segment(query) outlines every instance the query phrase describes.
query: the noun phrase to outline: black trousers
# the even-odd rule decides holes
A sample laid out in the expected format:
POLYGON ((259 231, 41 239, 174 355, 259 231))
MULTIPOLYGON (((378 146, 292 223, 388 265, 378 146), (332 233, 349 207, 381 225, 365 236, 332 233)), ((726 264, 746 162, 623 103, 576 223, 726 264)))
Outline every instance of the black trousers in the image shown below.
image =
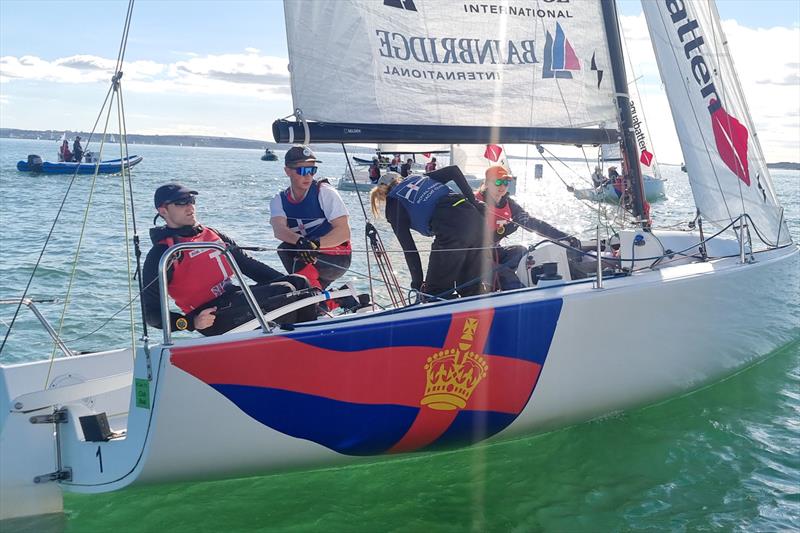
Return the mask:
POLYGON ((439 203, 431 219, 431 230, 435 237, 431 249, 426 278, 427 293, 447 298, 453 296, 454 287, 466 284, 455 291, 461 296, 470 296, 484 292, 487 280, 485 278, 492 261, 488 250, 484 246, 483 240, 485 222, 481 213, 469 202, 463 201, 457 205, 439 203))
MULTIPOLYGON (((317 255, 317 261, 314 265, 319 274, 319 281, 324 290, 334 281, 344 275, 350 266, 352 257, 351 254, 338 255, 320 254, 317 255)), ((279 245, 277 252, 279 257, 287 272, 292 274, 304 268, 307 264, 298 257, 296 246, 284 242, 279 245)))
POLYGON ((527 252, 527 247, 520 245, 512 245, 508 246, 497 246, 493 251, 494 263, 493 267, 495 272, 494 279, 495 288, 501 290, 509 290, 521 288, 525 286, 518 277, 515 271, 522 258, 527 252))
MULTIPOLYGON (((204 309, 216 306, 215 321, 211 327, 197 330, 205 336, 219 335, 228 331, 255 318, 253 313, 241 288, 236 287, 194 311, 194 316, 204 309)), ((304 296, 293 294, 295 291, 309 288, 307 280, 301 276, 285 276, 285 281, 278 281, 266 284, 260 284, 249 286, 263 314, 300 299, 304 296)), ((277 319, 276 323, 284 324, 316 320, 316 304, 310 305, 287 314, 277 319)))

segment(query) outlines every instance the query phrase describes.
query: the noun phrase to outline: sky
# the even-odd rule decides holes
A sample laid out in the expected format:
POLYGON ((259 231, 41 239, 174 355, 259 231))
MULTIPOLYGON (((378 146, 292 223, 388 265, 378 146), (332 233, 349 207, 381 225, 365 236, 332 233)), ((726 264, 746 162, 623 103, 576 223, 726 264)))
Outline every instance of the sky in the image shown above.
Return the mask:
MULTIPOLYGON (((123 91, 129 133, 227 136, 271 140, 271 122, 291 114, 292 108, 282 2, 275 0, 226 1, 181 0, 138 0, 135 5, 124 66, 123 91)), ((0 127, 45 130, 90 130, 108 89, 122 33, 127 0, 0 0, 0 127)), ((800 161, 800 0, 716 0, 723 24, 767 161, 800 161)), ((619 2, 630 61, 637 75, 652 146, 661 162, 682 161, 666 98, 660 85, 638 0, 623 0, 619 2)))

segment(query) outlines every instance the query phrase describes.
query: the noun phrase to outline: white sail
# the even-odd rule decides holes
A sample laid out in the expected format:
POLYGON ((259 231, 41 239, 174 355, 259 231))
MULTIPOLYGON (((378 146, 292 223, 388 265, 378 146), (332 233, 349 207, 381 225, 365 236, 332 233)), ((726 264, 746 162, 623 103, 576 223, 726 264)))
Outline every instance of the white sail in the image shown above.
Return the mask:
POLYGON ((772 184, 746 103, 730 57, 715 5, 707 1, 658 0, 641 2, 652 40, 660 72, 664 82, 686 165, 692 171, 689 177, 695 202, 704 219, 723 225, 745 212, 751 217, 758 233, 771 244, 783 244, 791 242, 772 184))
POLYGON ((455 144, 451 146, 451 164, 457 165, 466 176, 474 176, 482 180, 486 170, 489 166, 496 165, 501 165, 510 171, 505 155, 505 151, 499 145, 490 145, 495 150, 487 149, 487 145, 477 145, 455 144), (488 158, 487 155, 492 155, 492 158, 488 158))
POLYGON ((618 162, 622 160, 622 156, 619 144, 604 144, 600 146, 601 153, 601 157, 604 162, 618 162))
POLYGON ((616 122, 609 56, 599 0, 586 0, 560 5, 531 0, 483 8, 483 4, 422 1, 377 2, 373 0, 338 0, 334 2, 286 2, 285 11, 294 107, 307 119, 321 122, 418 125, 537 127, 595 127, 616 122))

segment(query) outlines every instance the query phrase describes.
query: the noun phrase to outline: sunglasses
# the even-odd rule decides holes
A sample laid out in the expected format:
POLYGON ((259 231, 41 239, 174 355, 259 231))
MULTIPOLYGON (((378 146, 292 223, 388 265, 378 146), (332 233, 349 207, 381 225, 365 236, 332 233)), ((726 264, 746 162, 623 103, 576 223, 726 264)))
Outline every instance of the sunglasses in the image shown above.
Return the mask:
POLYGON ((510 184, 511 180, 507 179, 496 179, 495 181, 495 185, 497 186, 501 186, 503 185, 507 186, 510 184))
POLYGON ((188 196, 190 197, 183 198, 169 203, 173 205, 180 206, 194 205, 195 203, 195 197, 193 196, 188 196))
POLYGON ((315 166, 311 166, 309 167, 294 167, 293 169, 298 175, 303 176, 315 175, 319 167, 315 166))

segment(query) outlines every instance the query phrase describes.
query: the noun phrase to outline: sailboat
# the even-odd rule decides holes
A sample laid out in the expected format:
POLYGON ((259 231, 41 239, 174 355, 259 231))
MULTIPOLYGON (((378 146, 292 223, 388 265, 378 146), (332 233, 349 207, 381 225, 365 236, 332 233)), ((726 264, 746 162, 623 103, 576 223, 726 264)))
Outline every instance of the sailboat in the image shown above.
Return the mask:
MULTIPOLYGON (((666 198, 665 189, 666 180, 662 175, 648 129, 642 104, 642 99, 638 89, 637 77, 629 85, 629 102, 633 132, 638 148, 638 163, 642 177, 642 190, 646 201, 651 202, 659 201, 666 198)), ((610 178, 600 185, 595 185, 595 178, 592 178, 592 188, 576 189, 572 192, 578 199, 607 202, 617 204, 624 202, 624 184, 620 179, 617 183, 610 178)), ((619 143, 601 144, 599 161, 609 169, 615 165, 621 165, 623 161, 623 154, 619 143)), ((626 73, 635 76, 635 69, 626 55, 625 61, 626 73)))
MULTIPOLYGON (((408 159, 412 159, 411 172, 420 173, 424 172, 425 164, 437 155, 449 153, 446 145, 422 145, 387 143, 378 143, 376 151, 376 156, 379 160, 388 158, 387 165, 381 165, 381 174, 389 170, 389 163, 394 155, 399 155, 402 164, 408 159)), ((376 185, 370 180, 368 167, 372 164, 372 159, 366 160, 353 155, 352 160, 356 166, 348 165, 336 185, 338 190, 347 191, 369 191, 376 185)))
MULTIPOLYGON (((295 116, 272 125, 276 142, 489 144, 544 143, 593 146, 620 141, 633 188, 634 225, 611 235, 600 224, 579 255, 597 269, 580 271, 562 243, 544 241, 532 247, 518 274, 532 286, 517 290, 348 315, 284 329, 269 325, 278 309, 247 330, 206 338, 174 338, 167 323, 160 341, 94 353, 76 354, 50 329, 62 357, 0 367, 0 507, 4 518, 61 510, 61 492, 99 493, 149 483, 222 478, 337 464, 360 457, 468 446, 478 442, 546 431, 647 405, 698 389, 752 364, 791 338, 783 317, 792 301, 800 252, 788 233, 730 58, 713 2, 647 1, 642 3, 686 161, 698 215, 687 231, 657 230, 645 215, 636 143, 631 134, 631 120, 615 3, 587 0, 542 10, 539 1, 516 2, 497 14, 443 2, 376 2, 369 0, 285 2, 295 116), (533 24, 524 11, 543 14, 533 24)), ((168 316, 165 271, 168 258, 188 247, 178 243, 164 255, 160 277, 163 315, 168 316)))

